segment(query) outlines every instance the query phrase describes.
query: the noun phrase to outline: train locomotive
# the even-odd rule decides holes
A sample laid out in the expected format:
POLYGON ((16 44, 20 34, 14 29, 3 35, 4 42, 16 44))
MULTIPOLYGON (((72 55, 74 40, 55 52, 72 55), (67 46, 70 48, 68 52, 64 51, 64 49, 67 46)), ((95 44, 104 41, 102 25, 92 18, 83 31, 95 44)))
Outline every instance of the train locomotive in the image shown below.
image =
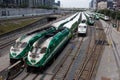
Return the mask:
POLYGON ((55 31, 55 28, 51 27, 53 28, 46 29, 48 30, 38 31, 40 30, 33 32, 32 32, 18 38, 13 46, 11 46, 10 51, 9 58, 10 56, 10 63, 12 64, 19 60, 23 60, 24 57, 26 57, 28 52, 31 48, 31 47, 35 41, 39 39, 40 38, 44 37, 46 34, 51 33, 55 31))
POLYGON ((35 42, 32 48, 29 52, 26 60, 26 64, 28 65, 27 67, 27 71, 31 71, 29 70, 34 67, 35 68, 39 69, 43 69, 45 66, 46 65, 47 65, 49 61, 53 58, 58 51, 62 49, 60 48, 64 48, 63 47, 68 40, 69 40, 70 34, 68 29, 66 29, 62 31, 57 33, 55 36, 52 36, 47 38, 43 41, 41 39, 35 42), (42 43, 40 42, 42 41, 42 43))

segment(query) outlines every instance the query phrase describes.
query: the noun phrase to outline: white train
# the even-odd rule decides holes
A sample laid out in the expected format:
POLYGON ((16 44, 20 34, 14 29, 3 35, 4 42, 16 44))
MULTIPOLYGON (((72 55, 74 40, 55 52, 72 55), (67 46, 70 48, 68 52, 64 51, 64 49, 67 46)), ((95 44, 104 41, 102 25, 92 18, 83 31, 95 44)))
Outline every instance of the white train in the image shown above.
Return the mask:
POLYGON ((88 27, 86 23, 80 23, 78 26, 78 36, 83 35, 81 36, 86 36, 87 34, 87 29, 88 27))
POLYGON ((110 20, 108 16, 104 16, 104 20, 106 21, 110 20))
POLYGON ((81 22, 83 23, 87 23, 87 18, 83 12, 82 11, 81 22))
POLYGON ((77 17, 78 12, 74 14, 65 19, 52 24, 51 26, 56 28, 56 30, 57 30, 63 27, 63 25, 67 23, 75 18, 76 15, 77 17))

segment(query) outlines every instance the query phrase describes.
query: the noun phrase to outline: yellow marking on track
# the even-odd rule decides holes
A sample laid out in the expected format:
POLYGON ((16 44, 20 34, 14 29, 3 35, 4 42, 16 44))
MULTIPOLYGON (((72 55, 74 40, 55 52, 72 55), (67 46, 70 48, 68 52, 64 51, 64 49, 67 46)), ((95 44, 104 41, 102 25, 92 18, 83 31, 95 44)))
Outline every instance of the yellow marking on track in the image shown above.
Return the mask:
POLYGON ((109 48, 111 48, 112 44, 112 40, 110 39, 108 40, 109 48))

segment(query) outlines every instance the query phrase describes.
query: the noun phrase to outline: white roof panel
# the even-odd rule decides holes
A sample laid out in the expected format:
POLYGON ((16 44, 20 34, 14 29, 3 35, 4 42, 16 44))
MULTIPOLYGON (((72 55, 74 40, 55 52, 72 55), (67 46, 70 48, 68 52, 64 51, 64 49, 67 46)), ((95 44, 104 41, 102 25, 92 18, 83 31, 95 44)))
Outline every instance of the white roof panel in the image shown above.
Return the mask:
POLYGON ((83 12, 82 13, 81 22, 83 20, 87 20, 87 19, 83 12))

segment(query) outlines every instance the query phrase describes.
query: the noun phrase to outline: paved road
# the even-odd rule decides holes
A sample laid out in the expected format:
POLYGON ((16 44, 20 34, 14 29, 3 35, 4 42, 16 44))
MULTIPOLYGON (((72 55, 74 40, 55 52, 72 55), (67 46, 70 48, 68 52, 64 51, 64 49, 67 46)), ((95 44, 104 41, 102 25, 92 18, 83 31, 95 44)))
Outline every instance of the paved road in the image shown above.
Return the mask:
POLYGON ((109 28, 109 32, 106 33, 108 42, 110 44, 109 46, 105 46, 105 50, 104 50, 100 63, 100 67, 99 65, 98 71, 96 75, 96 79, 94 80, 120 80, 120 70, 119 72, 120 64, 119 65, 120 59, 119 61, 120 57, 119 59, 120 52, 120 48, 119 50, 120 46, 120 36, 119 38, 120 34, 120 33, 118 33, 114 28, 113 30, 112 26, 107 24, 103 21, 101 21, 103 25, 105 31, 106 31, 108 26, 109 28))

